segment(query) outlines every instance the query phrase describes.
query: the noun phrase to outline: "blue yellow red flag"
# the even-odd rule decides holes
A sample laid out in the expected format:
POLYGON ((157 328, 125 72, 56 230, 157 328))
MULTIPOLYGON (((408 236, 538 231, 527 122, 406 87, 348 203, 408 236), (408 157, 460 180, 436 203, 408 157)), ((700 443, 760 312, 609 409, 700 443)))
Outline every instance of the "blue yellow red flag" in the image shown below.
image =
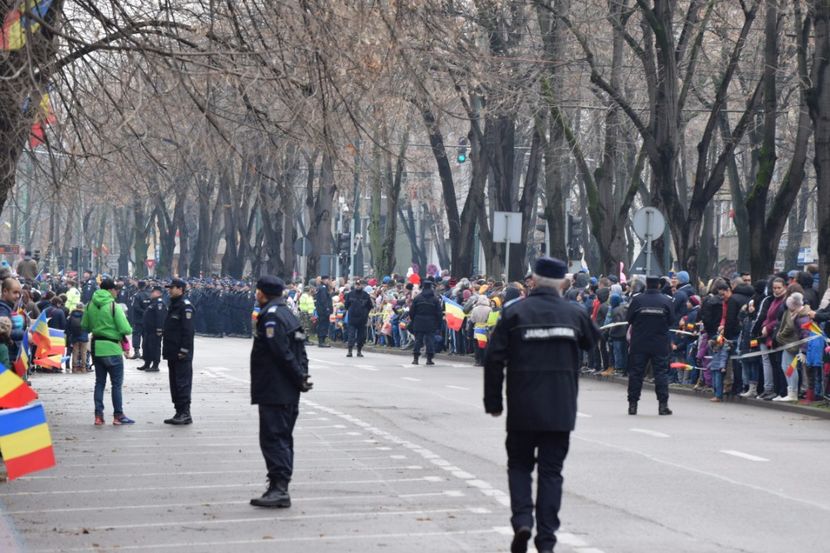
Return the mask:
POLYGON ((40 20, 44 20, 54 0, 25 0, 6 14, 0 34, 0 49, 8 51, 19 50, 26 44, 27 36, 36 34, 41 28, 40 20))
POLYGON ((0 365, 0 408, 6 409, 22 407, 37 399, 37 395, 27 383, 13 371, 1 364, 0 365))
POLYGON ((51 437, 47 423, 46 416, 42 404, 36 403, 23 408, 0 411, 0 447, 10 480, 32 472, 46 469, 55 465, 55 460, 51 437))

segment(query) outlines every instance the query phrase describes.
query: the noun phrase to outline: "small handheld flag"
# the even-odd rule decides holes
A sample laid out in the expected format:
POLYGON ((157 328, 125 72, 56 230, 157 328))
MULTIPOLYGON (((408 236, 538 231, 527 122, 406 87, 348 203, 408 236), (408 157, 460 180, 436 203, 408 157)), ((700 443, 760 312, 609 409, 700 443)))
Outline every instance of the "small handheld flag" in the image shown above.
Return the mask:
POLYGON ((0 411, 0 447, 6 467, 9 480, 14 479, 32 472, 46 469, 55 465, 55 460, 51 437, 48 427, 45 412, 42 405, 38 403, 23 408, 0 411))
POLYGON ((32 388, 23 381, 21 377, 11 370, 0 364, 0 407, 5 409, 23 407, 38 397, 32 388))
POLYGON ((461 305, 448 298, 444 297, 443 299, 445 307, 445 315, 448 328, 455 331, 461 330, 464 320, 466 316, 461 305))

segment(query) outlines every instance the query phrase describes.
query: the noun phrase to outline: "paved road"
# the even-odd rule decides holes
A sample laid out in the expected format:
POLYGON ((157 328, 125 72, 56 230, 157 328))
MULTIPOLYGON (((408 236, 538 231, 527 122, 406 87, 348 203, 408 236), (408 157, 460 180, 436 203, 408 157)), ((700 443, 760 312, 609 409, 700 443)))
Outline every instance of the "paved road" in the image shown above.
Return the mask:
MULTIPOLYGON (((297 453, 292 510, 274 511, 251 508, 247 501, 264 490, 265 470, 258 447, 256 410, 249 405, 247 364, 248 340, 197 339, 194 426, 174 429, 160 422, 171 414, 165 373, 146 374, 136 370, 137 362, 128 361, 125 391, 126 412, 139 422, 133 427, 92 427, 92 375, 35 375, 36 384, 47 406, 59 467, 0 486, 0 551, 53 552, 65 551, 344 552, 507 552, 510 532, 506 487, 503 420, 483 415, 480 370, 462 362, 412 367, 404 357, 378 354, 346 360, 342 349, 310 349, 316 390, 305 396, 295 437, 297 453)), ((830 455, 828 421, 735 404, 712 405, 699 398, 673 397, 674 417, 657 417, 655 399, 644 398, 638 418, 626 416, 624 390, 616 383, 582 380, 579 423, 566 464, 561 553, 671 553, 824 551, 830 492, 825 464, 830 455)))

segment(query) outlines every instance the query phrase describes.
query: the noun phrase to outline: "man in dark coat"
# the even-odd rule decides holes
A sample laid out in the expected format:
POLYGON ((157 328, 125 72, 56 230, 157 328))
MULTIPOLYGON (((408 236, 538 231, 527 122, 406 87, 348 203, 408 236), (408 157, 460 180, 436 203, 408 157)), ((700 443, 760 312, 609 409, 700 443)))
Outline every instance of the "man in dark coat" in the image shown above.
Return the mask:
POLYGON ((131 358, 136 359, 141 357, 141 350, 143 335, 143 323, 144 315, 151 302, 150 295, 147 290, 146 282, 142 280, 138 282, 138 291, 133 297, 129 312, 130 316, 130 322, 133 329, 132 340, 133 354, 131 358))
POLYGON ((161 350, 164 322, 167 314, 167 310, 162 297, 162 288, 156 285, 151 292, 149 304, 143 313, 142 324, 143 334, 142 357, 144 364, 138 369, 150 372, 155 372, 159 371, 159 365, 161 358, 161 350))
POLYGON ((631 331, 628 390, 629 414, 636 415, 641 392, 646 365, 651 361, 655 382, 655 388, 659 404, 658 415, 671 415, 672 411, 668 407, 668 370, 670 350, 670 339, 669 330, 674 324, 674 311, 672 298, 661 293, 661 278, 649 276, 646 282, 646 291, 632 298, 628 311, 628 321, 631 331))
POLYGON ((83 278, 81 290, 81 301, 86 305, 90 302, 94 293, 98 288, 95 280, 92 276, 92 272, 86 269, 83 273, 83 278))
POLYGON ((168 363, 169 382, 172 400, 176 413, 172 418, 164 420, 165 424, 180 425, 187 425, 193 423, 190 411, 192 382, 193 374, 192 368, 194 335, 193 319, 195 310, 190 300, 185 297, 186 282, 179 278, 175 278, 165 287, 169 290, 170 304, 164 324, 162 356, 168 363))
POLYGON ((433 282, 427 278, 422 284, 423 290, 412 302, 409 313, 410 317, 409 329, 415 336, 412 365, 418 365, 421 348, 426 344, 427 365, 434 365, 433 361, 435 346, 434 334, 441 326, 443 314, 443 307, 441 299, 436 296, 433 287, 433 282))
POLYGON ((330 323, 330 318, 333 309, 332 300, 329 289, 329 276, 325 275, 321 277, 321 283, 317 290, 315 297, 315 305, 317 313, 317 325, 318 347, 331 347, 324 342, 329 333, 330 323))
POLYGON ((348 322, 347 332, 348 338, 348 350, 347 357, 352 357, 352 351, 356 344, 358 357, 363 357, 362 348, 365 342, 369 314, 373 307, 373 302, 368 293, 364 289, 362 280, 357 280, 354 285, 354 289, 347 294, 345 298, 345 308, 347 312, 348 322))
POLYGON ((535 263, 533 290, 526 299, 506 306, 489 342, 484 363, 484 402, 486 413, 499 417, 503 411, 502 393, 506 367, 507 393, 507 437, 508 473, 514 534, 511 553, 525 553, 533 525, 532 475, 534 467, 538 462, 538 481, 536 503, 537 535, 534 542, 539 553, 552 553, 556 542, 555 533, 561 524, 558 517, 562 496, 562 469, 569 447, 570 432, 574 430, 577 412, 577 396, 581 354, 594 348, 600 337, 600 332, 583 307, 562 298, 559 292, 567 270, 566 263, 544 256, 535 263))
POLYGON ((268 471, 268 488, 262 496, 251 500, 252 505, 261 507, 288 508, 291 504, 288 487, 293 474, 293 431, 299 412, 299 395, 313 388, 308 376, 308 360, 305 349, 305 335, 299 322, 286 304, 283 294, 285 286, 281 279, 271 276, 264 276, 257 281, 256 300, 261 309, 257 319, 250 364, 251 380, 251 402, 259 408, 259 431, 260 445, 268 471))

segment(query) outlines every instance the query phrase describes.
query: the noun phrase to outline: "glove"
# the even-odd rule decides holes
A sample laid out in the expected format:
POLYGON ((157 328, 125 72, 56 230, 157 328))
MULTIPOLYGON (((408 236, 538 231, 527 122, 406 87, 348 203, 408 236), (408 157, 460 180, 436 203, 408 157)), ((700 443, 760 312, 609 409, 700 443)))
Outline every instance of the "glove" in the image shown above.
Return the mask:
POLYGON ((19 314, 15 314, 10 317, 12 324, 12 328, 18 330, 23 329, 24 321, 23 316, 19 314))
POLYGON ((307 375, 306 375, 300 387, 300 391, 304 393, 309 391, 313 389, 314 384, 309 380, 311 376, 307 375))

